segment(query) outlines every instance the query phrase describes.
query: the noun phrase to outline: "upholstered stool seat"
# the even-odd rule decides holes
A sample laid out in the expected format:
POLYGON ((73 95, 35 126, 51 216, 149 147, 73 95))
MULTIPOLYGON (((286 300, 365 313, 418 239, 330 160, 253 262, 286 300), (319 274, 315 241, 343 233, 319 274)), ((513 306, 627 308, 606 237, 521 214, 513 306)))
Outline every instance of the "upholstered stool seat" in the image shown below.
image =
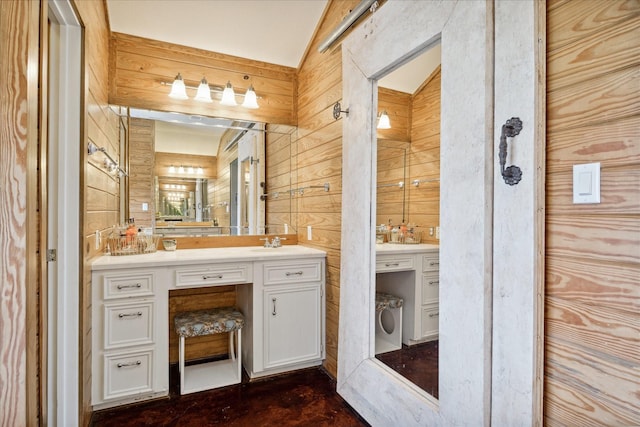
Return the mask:
POLYGON ((403 298, 389 293, 381 292, 376 292, 375 306, 376 314, 375 347, 375 354, 383 353, 400 349, 402 345, 402 314, 403 298))
POLYGON ((241 383, 241 330, 244 325, 244 315, 234 307, 217 308, 179 313, 174 318, 174 325, 176 333, 179 337, 179 360, 180 382, 180 393, 184 394, 241 383), (229 332, 229 359, 188 366, 185 366, 185 339, 200 336, 229 332), (234 335, 236 343, 234 350, 234 335))

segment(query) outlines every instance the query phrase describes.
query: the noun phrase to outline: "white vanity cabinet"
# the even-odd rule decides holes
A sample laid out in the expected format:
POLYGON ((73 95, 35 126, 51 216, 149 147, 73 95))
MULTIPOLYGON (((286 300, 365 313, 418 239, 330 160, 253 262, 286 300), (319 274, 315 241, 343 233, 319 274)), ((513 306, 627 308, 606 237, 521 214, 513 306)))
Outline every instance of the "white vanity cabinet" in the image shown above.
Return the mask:
POLYGON ((162 269, 138 269, 134 270, 95 271, 92 276, 92 381, 92 405, 97 409, 147 399, 166 394, 168 390, 168 377, 159 373, 159 367, 167 365, 167 354, 157 349, 162 346, 166 346, 166 333, 162 327, 166 322, 166 300, 162 295, 166 292, 163 280, 162 269))
POLYGON ((242 363, 250 379, 307 367, 320 365, 325 357, 325 252, 301 245, 270 249, 246 247, 177 250, 173 252, 159 251, 151 254, 124 256, 102 256, 92 263, 92 405, 95 410, 168 395, 169 385, 169 328, 168 309, 169 291, 175 289, 236 285, 236 304, 245 317, 245 324, 242 330, 242 363))
POLYGON ((438 301, 439 291, 439 249, 437 245, 424 244, 408 245, 384 244, 376 246, 376 290, 386 292, 403 298, 402 342, 407 345, 439 339, 439 305, 438 301))
POLYGON ((238 300, 245 301, 245 311, 250 312, 259 317, 259 323, 252 319, 250 329, 243 338, 250 341, 253 346, 243 346, 243 360, 247 373, 251 378, 270 375, 292 369, 320 365, 325 356, 324 344, 325 326, 324 272, 325 260, 321 259, 292 259, 284 261, 262 262, 254 263, 255 280, 252 289, 238 290, 245 295, 238 300), (249 304, 253 304, 253 310, 249 310, 249 304))

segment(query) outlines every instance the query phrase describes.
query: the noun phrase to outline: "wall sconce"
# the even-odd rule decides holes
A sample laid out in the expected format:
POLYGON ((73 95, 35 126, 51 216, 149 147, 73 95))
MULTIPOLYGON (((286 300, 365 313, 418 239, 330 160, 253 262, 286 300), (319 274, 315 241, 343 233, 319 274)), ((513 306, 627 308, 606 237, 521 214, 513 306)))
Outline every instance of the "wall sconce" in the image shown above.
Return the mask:
POLYGON ((383 110, 379 117, 378 123, 377 125, 377 129, 389 129, 391 128, 390 121, 389 117, 386 111, 387 110, 383 110))
MULTIPOLYGON (((205 77, 201 79, 199 86, 195 87, 186 85, 180 73, 179 72, 172 83, 161 82, 162 85, 171 85, 171 90, 168 96, 174 99, 185 100, 189 98, 186 92, 187 88, 197 90, 194 100, 207 103, 212 103, 211 92, 222 93, 221 97, 220 104, 226 106, 237 106, 236 94, 229 80, 224 87, 218 86, 210 86, 205 77)), ((245 97, 241 107, 249 109, 258 109, 259 106, 257 101, 258 97, 252 84, 250 85, 245 94, 240 96, 245 97)), ((245 74, 244 79, 248 80, 249 76, 245 74)))

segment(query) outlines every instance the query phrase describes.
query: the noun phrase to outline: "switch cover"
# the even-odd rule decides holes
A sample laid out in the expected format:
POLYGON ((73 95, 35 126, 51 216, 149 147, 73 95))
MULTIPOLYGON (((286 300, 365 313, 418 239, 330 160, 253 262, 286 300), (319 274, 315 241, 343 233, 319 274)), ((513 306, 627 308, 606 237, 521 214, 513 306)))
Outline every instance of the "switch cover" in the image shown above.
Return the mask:
POLYGON ((590 163, 592 164, 573 165, 573 204, 589 204, 600 203, 600 163, 590 163))

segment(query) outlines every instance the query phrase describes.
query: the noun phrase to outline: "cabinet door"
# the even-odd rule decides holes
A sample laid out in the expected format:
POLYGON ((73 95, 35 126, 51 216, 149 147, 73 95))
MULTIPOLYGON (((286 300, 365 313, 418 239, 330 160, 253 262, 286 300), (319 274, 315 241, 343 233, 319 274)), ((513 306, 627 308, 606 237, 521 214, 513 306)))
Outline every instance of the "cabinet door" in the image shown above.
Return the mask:
POLYGON ((322 305, 321 285, 310 286, 293 288, 291 287, 266 290, 264 294, 264 324, 265 330, 264 342, 265 352, 264 357, 265 369, 291 364, 320 359, 322 354, 321 343, 321 321, 322 305))

